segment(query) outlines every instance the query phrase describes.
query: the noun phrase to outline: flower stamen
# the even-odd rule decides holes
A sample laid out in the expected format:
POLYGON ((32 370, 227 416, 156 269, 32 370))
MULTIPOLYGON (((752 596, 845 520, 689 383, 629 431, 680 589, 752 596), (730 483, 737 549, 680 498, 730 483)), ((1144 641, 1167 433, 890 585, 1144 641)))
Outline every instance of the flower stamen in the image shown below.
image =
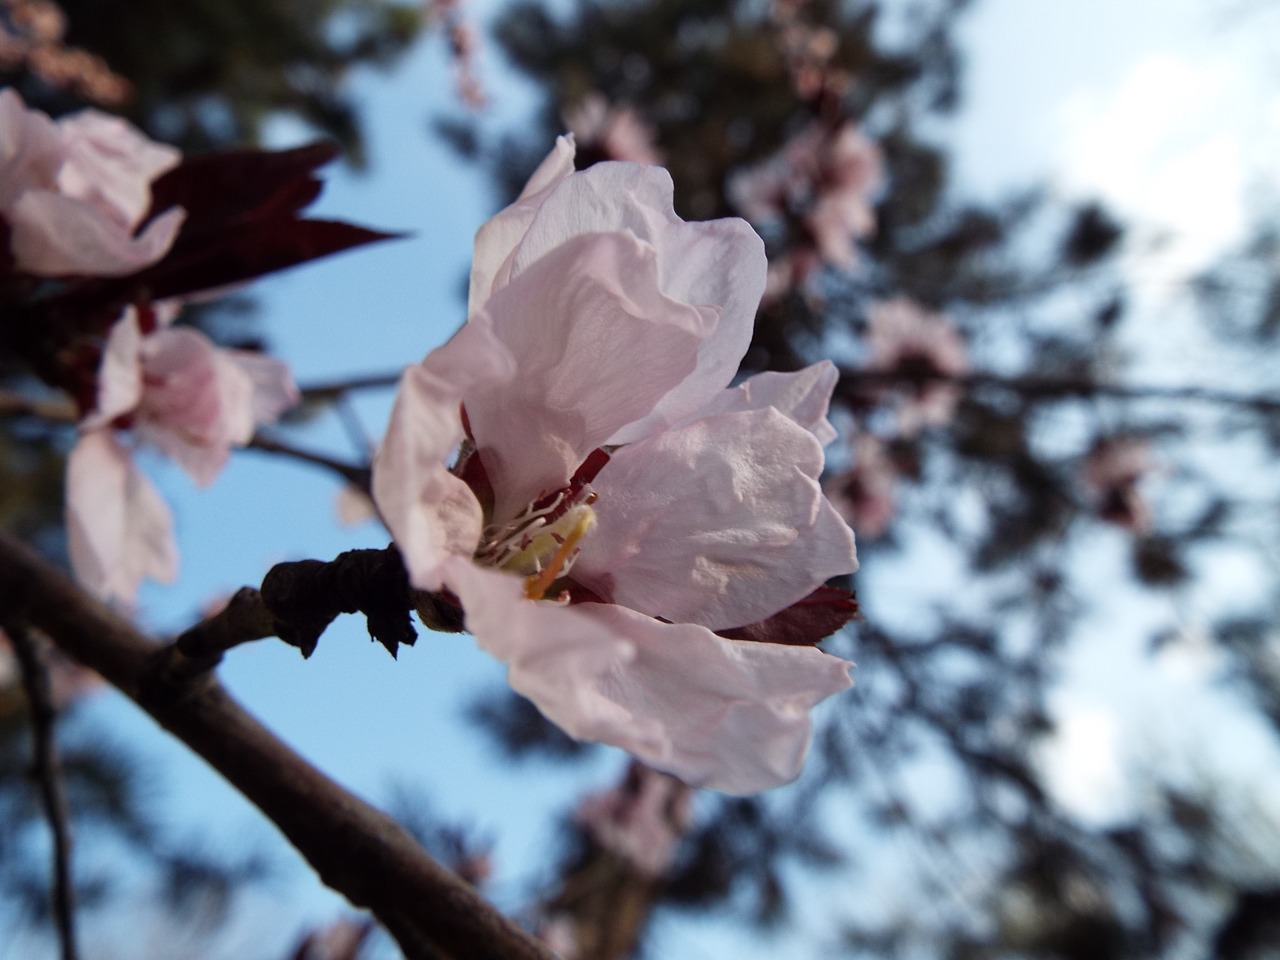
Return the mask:
MULTIPOLYGON (((539 569, 537 573, 526 578, 525 595, 532 600, 541 600, 552 583, 570 570, 580 550, 578 543, 595 526, 595 512, 589 505, 584 504, 571 509, 560 521, 570 521, 570 525, 564 533, 549 531, 534 540, 550 537, 558 545, 544 566, 539 558, 539 569)), ((559 520, 554 526, 562 525, 559 520)))

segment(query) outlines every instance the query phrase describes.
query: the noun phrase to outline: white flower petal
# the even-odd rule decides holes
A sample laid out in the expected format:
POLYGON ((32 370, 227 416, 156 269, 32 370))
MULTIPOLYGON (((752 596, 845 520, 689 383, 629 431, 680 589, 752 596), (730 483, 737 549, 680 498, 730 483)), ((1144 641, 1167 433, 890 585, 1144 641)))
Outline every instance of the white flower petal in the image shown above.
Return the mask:
POLYGON ((51 191, 31 190, 22 194, 7 213, 11 228, 11 247, 18 269, 40 276, 124 276, 138 271, 160 259, 169 250, 185 218, 182 208, 171 209, 150 222, 139 236, 135 236, 125 227, 86 202, 51 191))
POLYGON ((695 416, 700 417, 718 413, 774 408, 811 432, 824 447, 836 438, 837 433, 827 418, 831 394, 838 379, 838 370, 830 360, 824 360, 792 373, 765 372, 752 376, 737 387, 723 391, 695 416))
POLYGON ((585 457, 624 425, 645 416, 673 387, 692 374, 698 345, 711 326, 712 316, 663 295, 657 283, 657 256, 651 247, 627 233, 582 235, 569 240, 495 294, 484 311, 493 319, 495 333, 516 359, 517 375, 499 389, 466 397, 470 422, 496 496, 495 519, 505 520, 542 494, 564 485, 585 457))
POLYGON ((248 442, 254 430, 253 401, 254 385, 248 374, 202 334, 190 328, 166 328, 145 337, 142 347, 145 386, 135 431, 181 465, 199 485, 209 485, 224 466, 231 446, 248 442))
POLYGON ((268 424, 274 422, 285 412, 299 403, 300 395, 289 367, 280 360, 257 352, 225 349, 220 351, 224 358, 238 367, 249 379, 251 386, 249 405, 250 415, 254 424, 268 424))
POLYGON ((62 161, 62 145, 57 126, 43 112, 27 109, 18 94, 11 88, 0 89, 0 214, 8 215, 8 210, 22 192, 32 189, 53 189, 56 183, 57 170, 62 161))
POLYGON ((481 506, 465 483, 446 470, 445 463, 464 436, 459 410, 463 397, 490 392, 515 375, 515 361, 503 345, 494 338, 487 315, 481 315, 468 322, 449 342, 403 374, 387 432, 373 464, 373 497, 403 556, 414 586, 432 591, 440 587, 440 565, 455 553, 469 557, 477 547, 483 524, 481 506))
POLYGON ((852 531, 826 499, 817 481, 823 465, 822 450, 812 434, 773 408, 712 415, 617 451, 591 484, 599 495, 594 532, 585 540, 572 576, 606 599, 667 620, 700 624, 718 630, 757 622, 803 598, 828 579, 857 569, 852 531))
POLYGON ((70 559, 77 579, 99 598, 132 602, 142 579, 148 577, 165 582, 173 581, 177 572, 177 554, 173 539, 171 513, 159 494, 133 463, 129 453, 108 430, 84 432, 69 455, 66 489, 66 513, 70 559))
POLYGON ((135 227, 151 206, 150 183, 161 174, 181 163, 181 152, 173 147, 152 141, 125 120, 90 108, 61 119, 57 123, 66 154, 66 160, 58 174, 58 185, 63 194, 90 203, 129 229, 135 227))
POLYGON ((111 329, 107 338, 98 372, 98 391, 95 411, 82 423, 83 428, 90 429, 108 424, 118 417, 135 409, 141 401, 143 390, 141 355, 142 334, 134 307, 129 307, 111 329))
POLYGON ((583 612, 587 607, 574 607, 526 599, 522 578, 495 569, 478 567, 467 558, 455 556, 444 564, 444 580, 461 601, 466 613, 466 627, 482 648, 507 664, 509 685, 532 701, 552 720, 573 737, 599 740, 593 733, 599 727, 626 723, 627 711, 600 697, 596 688, 606 673, 629 662, 635 655, 630 642, 583 612))
POLYGON ((789 781, 799 773, 811 738, 810 708, 819 701, 850 686, 849 663, 811 648, 726 640, 697 625, 664 623, 614 604, 559 605, 525 599, 520 579, 458 558, 449 566, 448 581, 466 608, 467 627, 481 646, 509 664, 508 682, 571 736, 613 744, 692 785, 734 793, 752 793, 789 781))
POLYGON ((628 163, 600 163, 558 183, 545 199, 512 257, 510 273, 512 282, 543 257, 571 239, 588 233, 630 232, 657 249, 659 283, 664 295, 695 307, 714 307, 719 317, 712 333, 698 346, 696 374, 683 381, 641 419, 620 429, 610 443, 630 442, 655 431, 695 411, 730 382, 750 342, 755 313, 764 289, 767 266, 763 243, 745 221, 734 219, 687 223, 674 214, 672 180, 665 169, 628 163))
POLYGON ((533 174, 518 199, 481 226, 475 237, 468 300, 468 315, 473 314, 485 305, 497 286, 505 286, 510 270, 510 257, 527 231, 537 211, 552 189, 574 171, 574 143, 572 135, 559 137, 552 150, 533 174))

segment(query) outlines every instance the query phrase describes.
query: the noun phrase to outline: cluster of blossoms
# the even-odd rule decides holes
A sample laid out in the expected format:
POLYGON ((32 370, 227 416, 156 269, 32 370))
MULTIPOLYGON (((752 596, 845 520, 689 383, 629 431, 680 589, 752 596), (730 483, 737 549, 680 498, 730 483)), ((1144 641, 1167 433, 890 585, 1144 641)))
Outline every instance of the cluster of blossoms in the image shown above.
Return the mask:
POLYGON ((584 167, 596 162, 607 160, 627 161, 650 165, 662 163, 662 156, 655 144, 655 132, 634 108, 624 105, 611 105, 604 95, 593 91, 583 98, 575 107, 564 110, 563 119, 576 141, 578 164, 584 167))
POLYGON ((961 335, 946 316, 929 311, 910 299, 901 297, 871 305, 867 310, 869 323, 867 335, 871 356, 867 369, 871 372, 889 374, 895 383, 884 391, 894 399, 897 430, 903 436, 912 437, 926 427, 941 427, 949 423, 962 396, 962 388, 953 380, 968 372, 967 348, 961 335))
POLYGON ((886 532, 897 510, 896 495, 897 471, 883 441, 872 433, 858 432, 850 444, 852 461, 848 469, 839 472, 823 484, 831 501, 861 537, 875 540, 886 532))
MULTIPOLYGON (((869 305, 867 339, 869 354, 863 370, 871 377, 861 402, 870 409, 892 406, 893 420, 887 431, 897 438, 910 440, 927 427, 943 427, 951 420, 961 397, 961 386, 954 381, 968 371, 968 353, 963 337, 946 316, 931 312, 905 297, 869 305)), ((850 464, 825 482, 833 502, 860 535, 873 539, 885 533, 896 511, 896 493, 899 471, 884 438, 860 427, 849 442, 850 464)))
POLYGON ((776 33, 776 40, 795 93, 802 100, 815 101, 825 97, 838 98, 852 86, 852 78, 848 71, 832 64, 839 47, 839 37, 833 29, 808 23, 803 16, 807 0, 774 0, 770 8, 770 19, 776 33))
POLYGON ((871 236, 877 224, 872 199, 881 182, 882 158, 878 147, 849 121, 834 127, 815 122, 786 144, 779 155, 735 175, 729 185, 730 198, 743 216, 763 227, 795 223, 803 236, 788 243, 788 253, 772 263, 771 290, 781 291, 802 283, 820 262, 846 269, 858 261, 853 241, 871 236))
POLYGON ((1154 464, 1149 442, 1139 437, 1112 437, 1099 440, 1086 456, 1081 469, 1081 481, 1094 500, 1098 517, 1137 533, 1143 533, 1151 530, 1152 518, 1150 507, 1137 488, 1139 483, 1153 468, 1154 464))
POLYGON ((761 241, 742 220, 685 223, 673 213, 671 177, 660 168, 613 162, 573 172, 573 139, 562 137, 516 201, 481 228, 475 243, 467 323, 449 342, 405 373, 374 469, 373 494, 417 588, 453 595, 479 645, 508 664, 509 684, 573 737, 611 743, 691 784, 744 794, 784 782, 798 774, 811 736, 810 707, 850 684, 848 663, 807 643, 756 642, 724 636, 785 614, 835 577, 856 570, 853 534, 819 487, 824 445, 836 435, 825 417, 837 372, 828 362, 791 374, 762 374, 729 387, 749 342, 767 268, 761 241))
POLYGON ((255 353, 218 347, 197 330, 169 326, 176 310, 167 304, 141 309, 130 307, 109 332, 98 373, 98 393, 93 410, 82 420, 80 436, 68 459, 66 498, 70 558, 78 579, 99 597, 131 601, 142 579, 172 580, 178 569, 170 512, 158 493, 134 463, 129 446, 122 442, 115 428, 127 428, 136 442, 150 444, 178 463, 200 486, 211 484, 225 464, 232 446, 247 444, 259 424, 271 422, 299 400, 289 369, 280 361, 255 353))
MULTIPOLYGON (((84 413, 79 440, 69 455, 66 496, 69 550, 74 572, 84 585, 100 597, 131 602, 143 577, 172 580, 178 563, 169 509, 139 469, 117 431, 125 430, 177 461, 199 484, 208 485, 222 468, 231 446, 247 443, 257 424, 272 420, 298 400, 295 386, 285 365, 257 354, 220 348, 195 329, 171 327, 179 303, 128 305, 100 343, 93 397, 79 397, 84 413)), ((39 111, 27 109, 15 92, 0 89, 0 217, 8 227, 13 270, 20 275, 60 278, 123 277, 153 265, 169 252, 187 215, 179 206, 148 218, 152 204, 151 183, 182 161, 178 150, 151 141, 123 120, 90 109, 55 122, 39 111)))
POLYGON ((691 824, 692 814, 692 794, 686 784, 634 761, 629 766, 624 781, 615 787, 585 797, 575 811, 573 819, 599 847, 621 858, 642 875, 654 878, 663 876, 672 866, 678 845, 691 824))
POLYGON ((82 49, 64 44, 67 23, 64 11, 52 0, 0 0, 0 71, 15 71, 25 68, 54 88, 70 92, 102 105, 112 106, 125 102, 132 93, 131 84, 113 72, 101 58, 82 49))
POLYGON ((459 97, 465 105, 473 109, 483 108, 488 102, 488 96, 476 72, 476 60, 480 41, 477 30, 464 14, 461 0, 426 0, 423 9, 424 20, 429 28, 440 24, 448 42, 454 72, 455 88, 459 97))

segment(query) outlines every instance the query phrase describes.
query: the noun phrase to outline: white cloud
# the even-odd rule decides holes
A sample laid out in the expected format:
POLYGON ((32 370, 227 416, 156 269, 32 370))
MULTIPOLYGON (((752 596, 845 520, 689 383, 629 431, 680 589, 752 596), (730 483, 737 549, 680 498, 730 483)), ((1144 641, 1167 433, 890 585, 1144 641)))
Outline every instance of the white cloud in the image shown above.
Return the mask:
POLYGON ((1116 714, 1111 710, 1097 705, 1064 698, 1056 709, 1057 732, 1042 748, 1040 759, 1050 794, 1066 810, 1084 820, 1095 822, 1114 822, 1125 815, 1130 805, 1120 747, 1119 727, 1116 714))
POLYGON ((1161 249, 1162 272, 1183 276, 1207 263, 1232 243, 1248 225, 1249 188, 1255 179, 1268 174, 1273 182, 1280 165, 1280 104, 1259 90, 1247 62, 1228 58, 1200 59, 1158 54, 1138 62, 1115 90, 1079 89, 1066 99, 1057 119, 1064 147, 1055 176, 1065 193, 1072 196, 1099 196, 1123 215, 1148 226, 1150 235, 1167 231, 1170 241, 1161 249))

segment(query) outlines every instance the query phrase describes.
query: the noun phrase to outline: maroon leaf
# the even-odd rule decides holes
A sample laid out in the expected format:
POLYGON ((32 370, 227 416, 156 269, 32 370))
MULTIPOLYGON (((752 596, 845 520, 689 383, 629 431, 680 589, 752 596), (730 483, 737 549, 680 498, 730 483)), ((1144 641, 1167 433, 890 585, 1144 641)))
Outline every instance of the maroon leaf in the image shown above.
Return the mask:
POLYGON ((153 266, 124 280, 130 288, 157 299, 191 293, 249 280, 357 246, 398 236, 337 221, 296 219, 287 216, 229 224, 201 238, 199 244, 179 241, 166 257, 153 266))
POLYGON ((730 639, 793 645, 816 645, 825 638, 833 634, 848 622, 859 617, 859 606, 854 593, 838 588, 822 586, 800 601, 762 621, 740 627, 718 631, 719 635, 730 639))
POLYGON ((152 216, 176 205, 183 207, 187 215, 174 245, 161 260, 140 272, 121 278, 82 278, 58 298, 73 313, 83 316, 105 315, 113 319, 126 304, 184 295, 242 282, 364 244, 400 236, 336 221, 304 219, 300 211, 319 196, 323 185, 313 170, 337 156, 336 146, 323 142, 285 151, 242 150, 216 153, 190 158, 152 183, 152 216))
POLYGON ((151 186, 152 204, 148 219, 173 206, 182 206, 187 212, 186 228, 199 232, 215 228, 218 224, 239 218, 296 212, 314 200, 322 186, 312 171, 338 157, 338 146, 327 142, 318 142, 291 150, 271 151, 249 149, 218 152, 187 158, 178 166, 155 180, 151 186))

